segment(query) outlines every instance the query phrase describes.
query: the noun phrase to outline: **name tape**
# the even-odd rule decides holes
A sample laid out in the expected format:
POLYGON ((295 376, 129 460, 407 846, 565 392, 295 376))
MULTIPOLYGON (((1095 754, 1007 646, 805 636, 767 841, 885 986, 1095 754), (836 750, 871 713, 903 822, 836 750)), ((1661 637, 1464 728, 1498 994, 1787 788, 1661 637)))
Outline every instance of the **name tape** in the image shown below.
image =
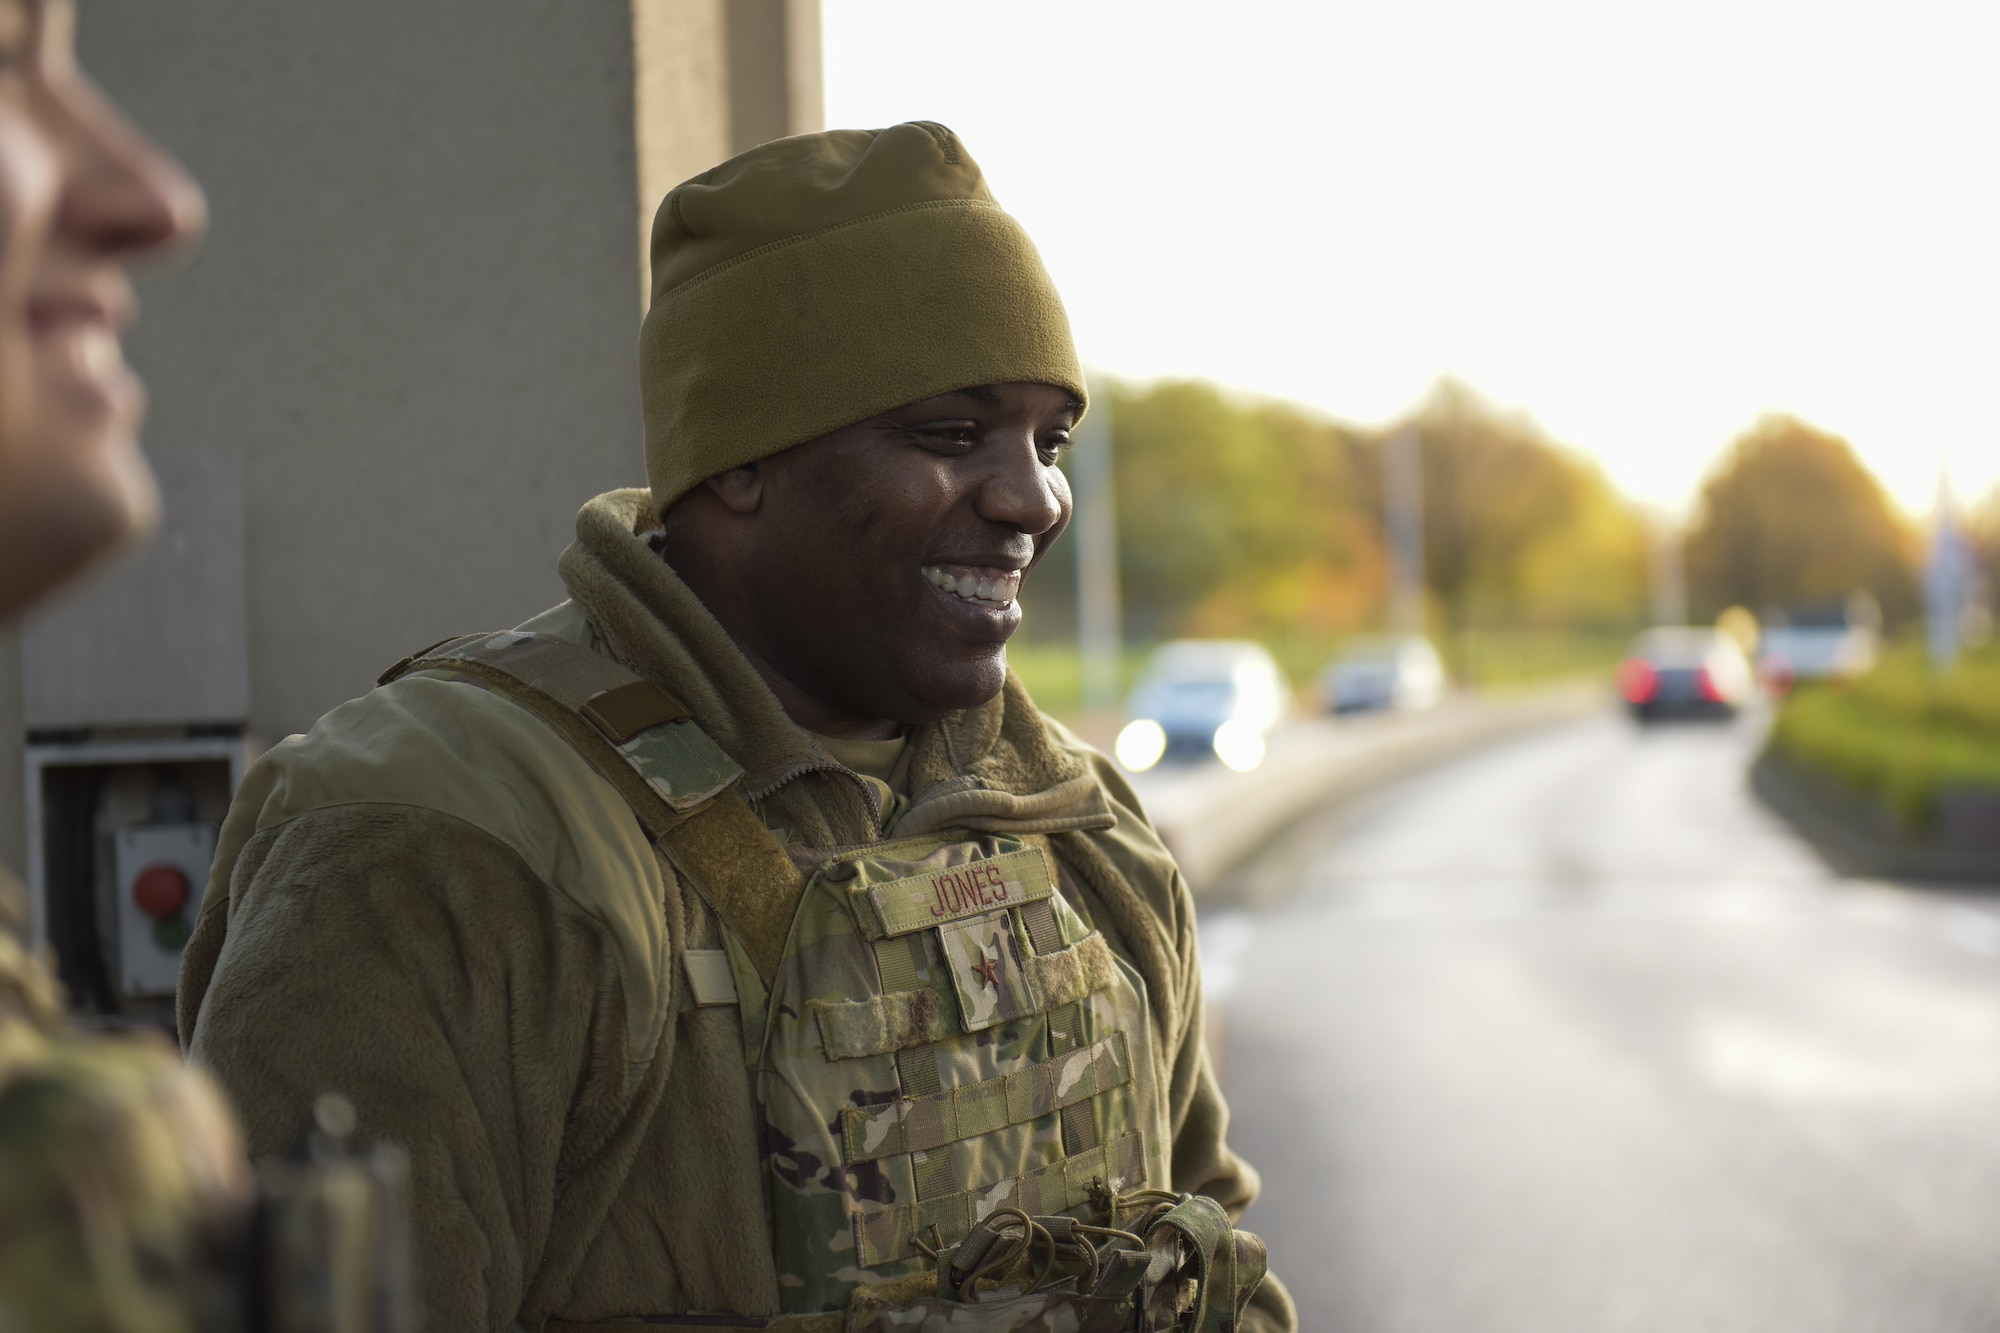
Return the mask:
POLYGON ((1044 854, 1037 848, 1032 848, 929 871, 869 887, 866 891, 885 935, 896 936, 1052 896, 1054 886, 1044 854))

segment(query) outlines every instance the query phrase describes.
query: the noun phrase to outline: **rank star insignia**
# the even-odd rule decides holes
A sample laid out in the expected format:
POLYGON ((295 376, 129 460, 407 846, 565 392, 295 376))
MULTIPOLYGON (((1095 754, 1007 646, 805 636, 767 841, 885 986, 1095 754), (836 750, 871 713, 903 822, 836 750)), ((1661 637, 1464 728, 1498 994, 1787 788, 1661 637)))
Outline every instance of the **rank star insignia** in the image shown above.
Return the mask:
POLYGON ((998 960, 988 956, 982 947, 980 961, 971 970, 982 979, 982 984, 998 990, 999 974, 998 960))

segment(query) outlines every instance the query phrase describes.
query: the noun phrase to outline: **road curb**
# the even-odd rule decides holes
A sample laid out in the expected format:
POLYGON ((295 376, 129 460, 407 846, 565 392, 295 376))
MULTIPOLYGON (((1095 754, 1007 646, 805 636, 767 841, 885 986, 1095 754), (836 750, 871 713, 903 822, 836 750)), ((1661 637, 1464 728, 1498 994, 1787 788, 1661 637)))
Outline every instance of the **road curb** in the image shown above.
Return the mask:
POLYGON ((1286 829, 1308 815, 1508 739, 1606 711, 1609 702, 1602 688, 1572 686, 1517 695, 1463 699, 1430 714, 1351 721, 1313 720, 1299 740, 1248 775, 1215 768, 1169 786, 1162 780, 1135 782, 1157 828, 1196 894, 1212 887, 1286 829))
POLYGON ((1755 795, 1813 845, 1834 869, 1845 876, 2000 888, 2000 857, 1910 838, 1902 833, 1887 810, 1866 797, 1840 786, 1836 781, 1783 758, 1767 747, 1750 768, 1750 786, 1755 795))

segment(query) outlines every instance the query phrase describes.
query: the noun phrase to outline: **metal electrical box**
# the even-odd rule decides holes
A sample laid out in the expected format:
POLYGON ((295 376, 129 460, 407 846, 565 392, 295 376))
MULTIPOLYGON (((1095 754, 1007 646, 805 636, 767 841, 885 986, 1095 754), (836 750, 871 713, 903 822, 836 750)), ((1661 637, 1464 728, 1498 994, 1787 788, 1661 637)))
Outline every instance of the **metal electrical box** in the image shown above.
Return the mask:
POLYGON ((163 996, 175 993, 181 957, 200 903, 216 844, 216 827, 206 823, 128 825, 113 832, 118 909, 117 937, 121 991, 128 996, 163 996))
POLYGON ((207 880, 219 823, 255 747, 245 733, 249 704, 242 484, 235 457, 170 451, 153 456, 165 507, 162 532, 99 579, 27 620, 21 639, 27 821, 33 939, 54 952, 63 987, 84 1020, 171 1026, 179 961, 207 880))
POLYGON ((60 739, 26 747, 30 861, 34 943, 52 948, 71 1003, 86 1014, 170 1020, 180 957, 206 887, 220 823, 255 748, 241 736, 180 736, 112 740, 60 739))

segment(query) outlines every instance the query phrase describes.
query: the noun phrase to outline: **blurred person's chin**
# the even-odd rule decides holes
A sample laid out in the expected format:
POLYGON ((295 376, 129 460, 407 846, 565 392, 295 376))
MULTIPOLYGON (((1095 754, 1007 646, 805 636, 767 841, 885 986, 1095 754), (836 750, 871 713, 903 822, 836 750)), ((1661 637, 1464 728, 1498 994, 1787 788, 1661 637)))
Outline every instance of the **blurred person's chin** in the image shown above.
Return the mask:
POLYGON ((0 489, 0 621, 14 616, 111 555, 150 533, 159 521, 159 497, 153 476, 137 443, 137 387, 134 381, 120 406, 86 393, 74 400, 46 390, 39 405, 45 420, 32 430, 30 455, 9 469, 6 486, 0 489))

